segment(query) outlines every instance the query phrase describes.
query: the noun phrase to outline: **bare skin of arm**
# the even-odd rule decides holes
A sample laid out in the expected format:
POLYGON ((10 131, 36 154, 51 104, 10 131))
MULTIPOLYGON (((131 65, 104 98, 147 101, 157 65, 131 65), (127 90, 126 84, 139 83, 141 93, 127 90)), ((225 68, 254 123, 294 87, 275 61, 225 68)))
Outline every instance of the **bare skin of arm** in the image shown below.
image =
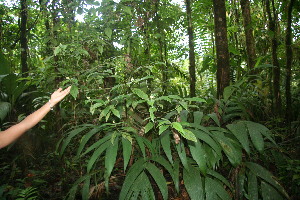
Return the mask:
POLYGON ((63 88, 60 88, 54 92, 51 96, 51 97, 50 101, 45 104, 40 108, 25 118, 24 120, 17 124, 11 127, 4 131, 0 131, 0 149, 12 143, 13 142, 31 128, 35 126, 38 122, 40 122, 51 109, 54 106, 59 102, 67 95, 69 94, 71 87, 70 85, 69 87, 64 90, 61 89, 63 88))

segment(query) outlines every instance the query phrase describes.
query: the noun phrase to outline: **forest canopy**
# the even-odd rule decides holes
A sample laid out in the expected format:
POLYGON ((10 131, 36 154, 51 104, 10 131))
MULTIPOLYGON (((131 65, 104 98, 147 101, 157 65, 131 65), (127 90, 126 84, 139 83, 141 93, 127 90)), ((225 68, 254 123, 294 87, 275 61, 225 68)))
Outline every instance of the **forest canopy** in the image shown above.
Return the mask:
POLYGON ((0 127, 2 131, 21 121, 49 100, 51 94, 56 88, 72 86, 70 95, 65 99, 36 126, 11 145, 0 150, 0 199, 190 199, 194 200, 237 199, 299 199, 300 176, 299 159, 300 114, 300 1, 293 0, 101 0, 0 0, 0 127))

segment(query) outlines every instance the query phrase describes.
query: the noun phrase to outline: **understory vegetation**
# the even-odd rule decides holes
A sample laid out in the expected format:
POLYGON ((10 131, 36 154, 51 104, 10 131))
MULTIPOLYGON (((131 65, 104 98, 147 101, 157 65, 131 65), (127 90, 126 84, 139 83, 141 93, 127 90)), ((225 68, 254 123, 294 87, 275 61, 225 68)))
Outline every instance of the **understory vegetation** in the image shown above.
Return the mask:
POLYGON ((36 126, 11 145, 0 150, 0 200, 20 199, 84 199, 121 199, 158 199, 226 200, 235 199, 264 200, 299 199, 300 173, 299 143, 300 127, 299 19, 300 2, 294 1, 249 1, 252 13, 251 29, 254 34, 256 52, 253 67, 249 61, 249 53, 244 31, 242 10, 238 1, 226 1, 226 8, 228 47, 228 69, 221 66, 217 41, 214 19, 219 1, 186 1, 180 4, 165 0, 149 1, 76 0, 50 1, 20 0, 0 3, 1 24, 0 29, 0 123, 2 131, 20 121, 47 102, 52 92, 57 88, 72 85, 70 94, 36 126), (288 20, 291 20, 291 43, 285 44, 288 39, 288 20), (22 38, 22 23, 25 10, 27 15, 24 36, 22 38), (272 47, 275 38, 278 44, 275 53, 272 47), (276 30, 266 28, 274 21, 276 30), (288 58, 290 48, 294 56, 288 58), (278 63, 274 62, 274 55, 278 56, 278 63), (286 67, 291 58, 291 68, 286 67), (194 31, 191 41, 190 29, 194 31), (186 12, 191 5, 191 13, 186 12), (272 15, 268 16, 268 6, 272 15), (224 79, 227 72, 228 80, 224 79))

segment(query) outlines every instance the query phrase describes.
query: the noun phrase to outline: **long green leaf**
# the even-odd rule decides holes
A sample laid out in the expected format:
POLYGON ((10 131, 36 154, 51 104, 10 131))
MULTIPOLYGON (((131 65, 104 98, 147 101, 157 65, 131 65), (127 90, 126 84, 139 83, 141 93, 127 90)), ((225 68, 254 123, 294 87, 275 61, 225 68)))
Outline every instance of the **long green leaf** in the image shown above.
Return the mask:
POLYGON ((270 185, 267 183, 263 181, 261 183, 261 188, 263 200, 283 200, 284 198, 278 193, 276 189, 275 189, 270 185))
POLYGON ((194 160, 195 160, 199 167, 200 171, 204 174, 206 174, 207 167, 206 164, 206 158, 207 156, 205 151, 202 147, 202 146, 201 142, 198 141, 197 143, 193 142, 188 142, 189 148, 192 156, 194 160))
POLYGON ((145 133, 149 132, 154 126, 154 123, 152 122, 151 122, 147 123, 147 125, 145 127, 145 133))
POLYGON ((149 100, 149 98, 147 94, 140 89, 136 88, 134 88, 133 87, 132 92, 141 98, 145 100, 149 100))
POLYGON ((182 127, 181 123, 177 122, 172 122, 172 127, 178 131, 180 133, 184 133, 183 127, 182 127))
POLYGON ((145 146, 141 136, 137 135, 135 135, 136 140, 139 146, 141 151, 144 158, 146 157, 145 148, 145 146))
POLYGON ((177 177, 175 177, 175 174, 173 169, 170 163, 165 159, 161 156, 154 156, 156 157, 151 157, 151 161, 152 160, 161 165, 166 169, 171 176, 174 182, 176 182, 177 177))
POLYGON ((203 113, 204 112, 196 111, 193 113, 194 117, 194 123, 198 125, 200 125, 203 117, 203 113))
POLYGON ((177 152, 181 161, 181 162, 186 169, 188 170, 187 156, 186 155, 185 148, 183 142, 178 143, 180 144, 175 145, 177 152))
POLYGON ((151 175, 155 181, 160 190, 164 200, 167 200, 168 196, 168 190, 165 178, 164 177, 160 171, 155 165, 151 163, 147 163, 146 166, 146 168, 151 175))
POLYGON ((217 113, 212 113, 207 115, 212 119, 213 119, 213 120, 220 128, 221 125, 219 120, 216 114, 217 113))
POLYGON ((282 194, 288 199, 290 198, 282 186, 274 179, 272 174, 267 170, 263 167, 255 163, 251 162, 246 162, 246 167, 250 169, 255 175, 261 178, 272 185, 273 186, 282 194))
POLYGON ((90 178, 90 175, 86 175, 82 177, 81 177, 78 179, 76 181, 72 186, 72 187, 67 194, 67 198, 68 196, 67 200, 74 200, 75 198, 76 192, 79 185, 81 183, 87 179, 90 178))
POLYGON ((100 146, 100 147, 96 149, 88 162, 87 167, 87 172, 91 172, 90 171, 95 163, 96 161, 100 156, 111 144, 111 142, 110 141, 106 141, 105 143, 100 146))
POLYGON ((144 169, 144 159, 140 159, 134 163, 131 167, 127 174, 125 179, 123 183, 119 198, 119 200, 126 200, 126 198, 128 194, 130 191, 130 189, 134 183, 137 178, 144 169))
POLYGON ((98 141, 96 142, 86 149, 86 151, 80 156, 83 156, 95 149, 97 148, 104 143, 105 143, 111 139, 112 134, 109 134, 107 135, 98 141))
POLYGON ((173 165, 172 152, 171 154, 170 139, 170 133, 172 132, 168 131, 166 131, 160 136, 161 142, 161 144, 164 151, 167 157, 171 164, 172 163, 173 165))
POLYGON ((258 124, 253 122, 247 121, 246 124, 247 125, 250 137, 254 146, 258 151, 262 152, 264 148, 264 141, 260 130, 260 126, 256 125, 258 124))
POLYGON ((250 171, 248 174, 248 193, 249 199, 254 200, 258 200, 258 187, 257 178, 255 174, 254 173, 250 171))
POLYGON ((132 146, 130 142, 128 142, 130 141, 122 137, 123 154, 124 168, 124 173, 126 170, 127 166, 130 159, 132 148, 132 146))
POLYGON ((114 142, 108 147, 106 151, 105 162, 105 170, 106 168, 105 177, 105 185, 107 189, 108 187, 109 178, 114 167, 116 160, 118 149, 118 143, 119 137, 116 137, 114 142))
POLYGON ((219 180, 223 183, 231 190, 233 190, 233 189, 229 181, 223 176, 216 171, 211 169, 208 169, 207 172, 207 174, 219 180))
POLYGON ((91 130, 86 134, 82 137, 79 147, 78 147, 76 156, 77 156, 78 158, 81 153, 84 147, 90 138, 101 130, 101 128, 99 127, 97 127, 91 130))
POLYGON ((188 129, 190 130, 194 133, 197 138, 201 140, 207 144, 221 157, 222 155, 221 151, 221 147, 212 139, 210 135, 209 135, 205 132, 201 130, 192 129, 188 129))
POLYGON ((205 187, 206 199, 218 199, 227 200, 231 200, 231 198, 228 193, 224 188, 224 187, 220 182, 215 180, 208 177, 206 177, 205 180, 205 187))
POLYGON ((183 178, 185 187, 189 195, 191 200, 204 200, 204 194, 202 182, 200 174, 201 173, 194 168, 195 167, 190 166, 188 171, 185 169, 183 169, 183 178))
POLYGON ((231 131, 241 144, 242 146, 249 155, 250 152, 249 141, 246 127, 245 127, 244 123, 240 122, 239 122, 235 124, 228 124, 226 127, 231 131))
POLYGON ((179 134, 183 135, 182 136, 188 140, 195 142, 197 142, 198 141, 196 137, 193 132, 187 129, 184 129, 184 132, 179 134))
POLYGON ((222 148, 232 165, 236 166, 241 163, 242 159, 242 152, 240 148, 236 145, 234 145, 230 139, 222 134, 222 133, 215 131, 214 134, 215 132, 214 136, 218 141, 222 148))
POLYGON ((63 142, 63 144, 61 148, 60 155, 62 155, 64 153, 65 149, 70 142, 72 138, 79 134, 80 133, 90 127, 84 126, 84 127, 80 127, 75 129, 70 132, 69 132, 68 136, 63 142))
POLYGON ((90 180, 91 176, 87 176, 84 182, 82 189, 82 200, 88 200, 89 198, 90 184, 90 180))

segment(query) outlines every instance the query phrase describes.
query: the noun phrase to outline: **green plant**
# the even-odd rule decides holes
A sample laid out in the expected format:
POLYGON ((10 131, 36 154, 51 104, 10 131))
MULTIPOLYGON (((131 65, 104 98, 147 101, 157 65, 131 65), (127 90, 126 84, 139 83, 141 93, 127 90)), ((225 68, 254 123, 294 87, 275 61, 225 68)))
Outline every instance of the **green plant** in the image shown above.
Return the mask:
POLYGON ((173 187, 179 196, 181 192, 182 182, 191 199, 232 199, 233 196, 261 198, 266 199, 268 195, 284 198, 289 198, 285 191, 278 183, 269 172, 257 163, 251 162, 257 154, 264 152, 264 148, 266 140, 276 145, 268 128, 259 123, 243 120, 243 109, 235 109, 239 113, 231 118, 232 112, 227 111, 231 106, 233 91, 227 92, 219 102, 223 102, 222 112, 215 112, 205 115, 200 109, 206 101, 200 98, 183 98, 176 95, 161 96, 153 94, 147 95, 148 91, 133 87, 135 84, 139 84, 148 79, 139 79, 139 80, 116 86, 120 94, 111 99, 92 101, 91 114, 98 114, 101 125, 92 125, 86 124, 75 127, 61 143, 60 154, 64 153, 71 141, 75 139, 79 141, 75 157, 88 160, 85 164, 86 170, 85 175, 78 179, 68 194, 68 199, 74 199, 78 187, 83 181, 82 192, 82 199, 88 199, 88 192, 91 185, 95 184, 93 177, 98 177, 97 182, 103 180, 108 192, 110 177, 113 173, 119 174, 121 169, 127 174, 118 198, 123 199, 135 199, 140 197, 144 199, 157 199, 159 194, 163 199, 169 199, 168 187, 173 187), (120 157, 123 161, 123 167, 116 163, 120 157), (231 182, 230 179, 236 179, 241 182, 231 182), (237 170, 236 174, 229 174, 233 170, 237 170))

